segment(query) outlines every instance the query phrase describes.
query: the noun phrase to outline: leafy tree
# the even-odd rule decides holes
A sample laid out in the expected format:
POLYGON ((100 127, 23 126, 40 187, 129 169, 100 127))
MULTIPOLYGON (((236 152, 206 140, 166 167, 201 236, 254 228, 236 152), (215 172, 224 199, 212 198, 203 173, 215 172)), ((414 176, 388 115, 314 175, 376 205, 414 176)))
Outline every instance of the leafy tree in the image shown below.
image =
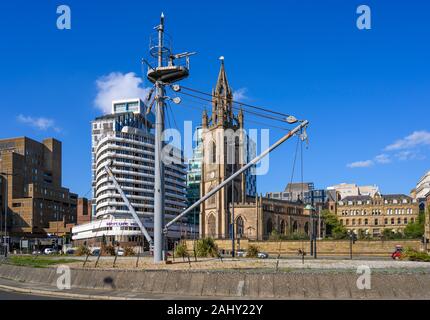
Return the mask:
POLYGON ((186 244, 185 243, 181 243, 176 246, 175 249, 174 253, 176 257, 181 257, 183 258, 188 257, 188 253, 186 244))
POLYGON ((340 222, 335 214, 327 210, 323 210, 321 214, 326 226, 326 235, 335 239, 343 239, 347 237, 347 230, 340 222))
POLYGON ((218 252, 218 248, 213 238, 204 238, 203 239, 199 239, 196 243, 196 255, 199 257, 218 257, 219 253, 218 252))
POLYGON ((249 245, 246 256, 248 258, 256 258, 259 252, 259 248, 257 246, 253 245, 249 245))
POLYGON ((405 237, 405 235, 401 232, 394 232, 390 229, 384 229, 382 233, 382 238, 386 240, 393 240, 404 239, 405 237))
POLYGON ((424 212, 420 212, 418 219, 414 222, 410 222, 406 227, 404 231, 405 236, 408 238, 417 239, 422 237, 424 233, 425 227, 425 214, 424 212))

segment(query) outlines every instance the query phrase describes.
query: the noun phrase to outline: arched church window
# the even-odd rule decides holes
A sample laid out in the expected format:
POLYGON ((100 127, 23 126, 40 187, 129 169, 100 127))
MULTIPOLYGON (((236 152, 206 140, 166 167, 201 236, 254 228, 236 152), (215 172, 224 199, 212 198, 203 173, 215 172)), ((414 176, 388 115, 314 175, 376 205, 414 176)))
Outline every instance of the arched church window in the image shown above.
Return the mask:
POLYGON ((211 214, 208 219, 208 236, 214 238, 216 235, 216 220, 214 215, 212 214, 211 214))
POLYGON ((240 238, 243 236, 244 232, 244 222, 242 217, 240 215, 236 220, 236 235, 239 239, 240 238))
POLYGON ((283 220, 281 220, 280 225, 280 234, 285 234, 286 232, 285 221, 283 220))
POLYGON ((211 158, 212 164, 216 164, 217 163, 216 150, 216 143, 214 142, 212 142, 211 153, 211 158))
POLYGON ((307 221, 304 226, 304 232, 307 234, 309 234, 309 224, 307 221))
POLYGON ((294 221, 293 224, 293 232, 297 232, 298 230, 298 226, 297 221, 294 221))

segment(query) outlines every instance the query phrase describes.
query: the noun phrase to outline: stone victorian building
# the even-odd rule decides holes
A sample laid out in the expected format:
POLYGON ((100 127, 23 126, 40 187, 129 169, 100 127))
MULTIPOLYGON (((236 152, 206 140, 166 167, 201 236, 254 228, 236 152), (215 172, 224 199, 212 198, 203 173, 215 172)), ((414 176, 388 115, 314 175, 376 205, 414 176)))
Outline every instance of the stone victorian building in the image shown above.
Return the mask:
MULTIPOLYGON (((255 168, 251 168, 232 183, 221 190, 202 204, 200 210, 200 237, 211 237, 219 239, 231 238, 233 221, 234 220, 235 237, 264 240, 275 230, 284 235, 294 232, 300 233, 309 232, 310 220, 309 212, 305 212, 303 203, 272 199, 256 196, 256 181, 255 168)), ((227 80, 224 63, 222 62, 216 86, 212 93, 212 113, 209 117, 205 110, 202 117, 202 138, 203 154, 201 178, 201 193, 202 197, 243 166, 255 156, 252 151, 253 142, 249 140, 244 128, 244 114, 241 109, 237 115, 233 112, 233 92, 227 80)))
POLYGON ((382 195, 378 193, 373 197, 368 195, 350 196, 344 198, 338 201, 336 207, 336 213, 340 221, 347 229, 357 233, 361 230, 371 236, 380 236, 385 228, 395 232, 402 232, 408 223, 414 222, 418 219, 419 211, 419 205, 416 200, 408 196, 402 194, 382 195))

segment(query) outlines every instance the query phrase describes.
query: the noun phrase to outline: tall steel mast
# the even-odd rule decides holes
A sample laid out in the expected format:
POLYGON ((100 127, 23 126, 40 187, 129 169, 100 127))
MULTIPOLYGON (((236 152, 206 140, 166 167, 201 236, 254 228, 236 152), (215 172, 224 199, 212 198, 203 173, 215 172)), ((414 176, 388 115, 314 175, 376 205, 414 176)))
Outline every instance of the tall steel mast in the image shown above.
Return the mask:
POLYGON ((155 117, 155 172, 154 195, 154 262, 162 262, 165 258, 165 253, 166 245, 163 240, 164 219, 165 192, 164 187, 164 165, 162 152, 164 143, 165 113, 164 115, 165 100, 170 98, 165 96, 165 87, 185 78, 189 75, 189 56, 195 53, 186 52, 174 55, 171 51, 170 40, 165 38, 164 29, 164 15, 162 12, 159 26, 155 27, 157 31, 156 37, 150 39, 150 55, 156 59, 156 68, 146 61, 145 62, 148 66, 147 78, 155 85, 156 93, 155 98, 155 117))

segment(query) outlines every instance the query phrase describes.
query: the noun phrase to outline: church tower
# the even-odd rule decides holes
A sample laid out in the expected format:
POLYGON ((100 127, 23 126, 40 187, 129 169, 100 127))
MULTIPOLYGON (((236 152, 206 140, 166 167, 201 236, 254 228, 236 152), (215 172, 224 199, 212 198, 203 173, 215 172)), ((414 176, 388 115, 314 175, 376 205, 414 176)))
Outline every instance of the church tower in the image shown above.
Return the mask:
MULTIPOLYGON (((223 58, 221 58, 221 64, 217 82, 215 87, 212 91, 212 112, 210 117, 205 110, 202 116, 202 131, 203 157, 201 183, 201 196, 205 195, 240 168, 246 164, 246 135, 244 131, 244 115, 241 109, 236 117, 233 111, 233 92, 228 82, 223 58)), ((231 214, 230 205, 234 196, 234 202, 242 202, 246 200, 246 179, 244 174, 225 187, 201 205, 200 220, 200 237, 229 238, 231 233, 231 214), (232 196, 232 187, 234 191, 232 196)))

